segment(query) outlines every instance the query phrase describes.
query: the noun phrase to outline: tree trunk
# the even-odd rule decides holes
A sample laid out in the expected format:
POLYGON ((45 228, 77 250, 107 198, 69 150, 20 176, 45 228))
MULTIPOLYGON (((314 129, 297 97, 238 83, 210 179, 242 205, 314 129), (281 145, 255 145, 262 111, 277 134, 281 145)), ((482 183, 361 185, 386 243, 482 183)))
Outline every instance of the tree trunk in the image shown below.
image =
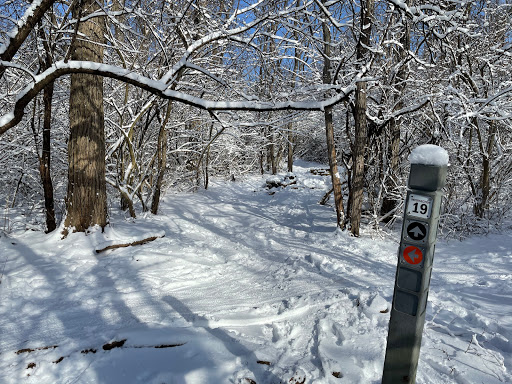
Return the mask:
POLYGON ((287 154, 287 168, 288 172, 293 172, 293 150, 294 152, 293 145, 293 124, 291 121, 288 125, 288 133, 287 154))
MULTIPOLYGON (((107 206, 105 172, 105 144, 103 98, 103 82, 102 77, 85 74, 72 74, 71 78, 70 95, 70 138, 68 144, 68 189, 66 202, 67 212, 65 227, 72 227, 74 231, 83 232, 91 226, 98 225, 104 228, 107 223, 107 206)), ((81 22, 77 32, 88 39, 76 38, 72 59, 102 62, 103 58, 103 46, 94 42, 103 42, 104 20, 98 17, 81 22)), ((99 7, 94 0, 84 0, 81 5, 83 17, 99 9, 99 7)), ((76 18, 78 9, 72 10, 76 18)))
POLYGON ((474 207, 474 213, 480 218, 484 218, 485 212, 489 207, 489 203, 491 184, 491 156, 494 144, 497 124, 492 121, 489 123, 488 138, 484 149, 483 138, 478 125, 476 128, 479 141, 482 160, 482 165, 479 183, 479 187, 477 191, 477 197, 476 195, 477 202, 474 207))
POLYGON ((158 213, 159 201, 160 203, 161 190, 164 178, 165 170, 166 166, 167 146, 167 131, 163 123, 160 129, 158 138, 157 159, 157 167, 158 169, 157 174, 156 183, 154 187, 154 191, 151 204, 151 213, 155 215, 158 213))
MULTIPOLYGON (((384 216, 396 209, 398 202, 396 195, 398 194, 397 187, 397 183, 399 172, 399 150, 401 129, 399 120, 391 119, 388 129, 389 133, 389 141, 387 153, 382 153, 388 157, 388 164, 384 186, 385 189, 380 214, 384 216)), ((406 81, 408 74, 408 69, 406 64, 403 62, 393 82, 397 90, 394 98, 395 102, 394 110, 400 110, 403 106, 404 93, 406 86, 406 81)), ((410 47, 410 34, 409 21, 404 18, 404 32, 400 39, 401 45, 397 48, 396 61, 401 62, 405 59, 410 47)), ((389 214, 384 221, 389 222, 394 216, 389 214)), ((406 3, 409 7, 411 4, 411 0, 407 0, 406 3)))
MULTIPOLYGON (((355 133, 353 151, 353 177, 351 185, 350 230, 353 236, 359 236, 364 193, 364 180, 365 172, 364 168, 365 156, 365 151, 368 132, 366 116, 367 100, 367 83, 362 81, 357 83, 355 94, 354 119, 355 121, 355 133)), ((373 0, 367 0, 361 3, 361 31, 360 40, 357 47, 357 58, 361 66, 365 58, 370 41, 371 25, 372 27, 373 0)))
MULTIPOLYGON (((39 158, 39 170, 44 193, 46 220, 46 232, 49 233, 56 229, 56 223, 54 203, 53 185, 51 175, 51 130, 52 106, 54 87, 54 83, 52 82, 43 89, 43 106, 44 110, 43 125, 43 135, 41 156, 39 158)), ((44 61, 40 60, 41 68, 48 69, 52 64, 52 56, 50 51, 50 47, 41 24, 40 23, 38 32, 42 39, 45 52, 44 61)))
MULTIPOLYGON (((336 150, 335 143, 332 106, 324 109, 324 114, 326 133, 326 140, 329 164, 332 183, 337 220, 337 226, 342 229, 344 229, 345 217, 343 203, 343 199, 340 176, 338 171, 336 150)), ((331 45, 331 35, 328 24, 324 21, 322 24, 324 44, 324 55, 323 80, 324 84, 332 84, 331 65, 331 45)))
POLYGON ((152 199, 151 208, 151 213, 156 215, 158 213, 159 201, 160 203, 161 190, 163 183, 167 161, 167 131, 166 126, 170 116, 172 108, 172 103, 173 102, 169 101, 167 106, 166 113, 165 117, 161 124, 158 138, 157 151, 157 178, 152 199))
POLYGON ((343 199, 340 176, 338 171, 336 150, 335 146, 332 107, 326 107, 324 113, 326 132, 326 139, 328 154, 329 164, 334 195, 334 199, 337 219, 337 226, 342 229, 345 229, 344 222, 345 224, 345 217, 343 203, 343 199))
MULTIPOLYGON (((209 171, 210 151, 210 145, 209 143, 207 150, 205 159, 204 180, 204 186, 205 190, 208 189, 209 183, 209 171)), ((213 124, 213 121, 210 125, 208 138, 208 142, 211 143, 213 135, 214 122, 213 124)), ((234 177, 233 174, 232 177, 234 177)))
MULTIPOLYGON (((397 187, 397 183, 399 160, 400 127, 400 124, 393 118, 389 123, 389 133, 390 137, 387 149, 387 154, 384 150, 382 155, 388 157, 387 161, 388 161, 387 169, 385 174, 384 189, 385 189, 381 208, 381 215, 384 216, 394 210, 397 206, 398 202, 395 196, 394 192, 396 192, 397 187)), ((382 221, 388 222, 392 219, 392 215, 390 215, 382 221)))
MULTIPOLYGON (((125 143, 120 146, 118 151, 119 173, 119 179, 125 181, 124 177, 126 169, 126 159, 131 159, 130 155, 125 153, 128 139, 125 139, 125 143)), ((134 218, 136 217, 132 199, 127 192, 120 191, 120 206, 123 211, 129 210, 130 216, 134 218)), ((113 23, 115 39, 122 45, 125 41, 125 35, 117 23, 113 23)), ((118 12, 123 11, 125 0, 112 0, 112 12, 118 12)), ((126 69, 126 63, 124 55, 120 48, 114 47, 115 50, 124 69, 126 69)), ((128 83, 124 85, 125 89, 124 94, 124 105, 128 105, 128 102, 130 94, 130 86, 128 83)), ((125 118, 124 114, 128 112, 121 112, 119 115, 119 120, 118 124, 120 128, 124 126, 125 118)), ((123 14, 116 17, 118 21, 125 22, 126 18, 123 14)), ((133 129, 130 129, 129 134, 129 140, 133 139, 133 129)))
MULTIPOLYGON (((294 145, 293 122, 288 123, 288 134, 287 157, 287 166, 288 172, 293 172, 293 165, 294 145)), ((299 50, 296 45, 294 48, 294 63, 292 77, 293 75, 291 88, 293 89, 296 87, 297 79, 300 63, 300 54, 299 50)), ((293 35, 294 39, 298 41, 298 35, 297 30, 294 30, 293 35)), ((296 7, 300 7, 300 2, 301 1, 297 0, 296 7)), ((299 22, 295 20, 293 25, 297 26, 299 22)))
POLYGON ((46 219, 47 233, 54 231, 56 228, 56 223, 54 205, 53 187, 50 170, 51 158, 51 126, 52 104, 54 86, 53 82, 46 87, 45 88, 43 94, 44 115, 43 124, 43 132, 42 155, 40 161, 40 174, 43 187, 45 203, 46 219))
POLYGON ((273 133, 272 132, 270 138, 271 142, 269 148, 269 157, 272 175, 278 174, 277 173, 277 157, 275 149, 275 145, 274 143, 275 137, 273 133))
POLYGON ((364 186, 364 170, 365 150, 367 138, 366 103, 366 82, 358 82, 355 95, 355 137, 353 149, 353 177, 351 185, 351 189, 350 228, 351 233, 355 236, 359 236, 362 209, 364 186))

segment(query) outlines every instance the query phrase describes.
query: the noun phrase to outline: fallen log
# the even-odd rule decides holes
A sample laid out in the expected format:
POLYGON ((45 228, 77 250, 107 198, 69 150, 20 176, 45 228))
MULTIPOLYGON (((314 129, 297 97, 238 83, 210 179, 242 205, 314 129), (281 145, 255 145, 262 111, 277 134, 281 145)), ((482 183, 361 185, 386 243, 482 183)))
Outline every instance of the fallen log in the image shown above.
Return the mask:
POLYGON ((114 249, 126 247, 138 245, 142 245, 153 241, 157 239, 157 238, 161 238, 165 236, 163 235, 161 236, 154 236, 150 237, 140 240, 128 243, 118 244, 112 244, 100 249, 96 249, 96 253, 100 253, 111 249, 114 249))

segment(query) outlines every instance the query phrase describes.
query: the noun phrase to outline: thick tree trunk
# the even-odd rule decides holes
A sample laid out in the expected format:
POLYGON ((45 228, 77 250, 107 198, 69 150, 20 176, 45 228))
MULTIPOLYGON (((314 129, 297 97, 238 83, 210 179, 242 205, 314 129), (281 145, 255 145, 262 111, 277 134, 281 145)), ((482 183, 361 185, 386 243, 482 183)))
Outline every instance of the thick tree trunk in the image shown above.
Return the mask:
MULTIPOLYGON (((353 176, 351 184, 350 229, 351 233, 355 236, 359 236, 364 192, 364 181, 365 171, 364 167, 365 157, 365 153, 368 131, 366 115, 367 103, 367 86, 366 82, 358 82, 356 87, 355 96, 354 116, 355 124, 355 134, 353 150, 353 176)), ((367 0, 361 3, 361 34, 357 49, 357 58, 361 65, 366 55, 370 41, 370 37, 372 22, 373 4, 373 0, 367 0)))
POLYGON ((366 83, 359 82, 356 89, 355 114, 355 137, 353 149, 353 175, 351 187, 350 230, 354 236, 359 236, 363 198, 365 170, 364 172, 365 151, 367 136, 366 105, 366 83))
MULTIPOLYGON (((107 223, 107 205, 105 171, 105 145, 103 95, 103 81, 101 77, 85 74, 72 74, 71 78, 70 97, 70 138, 68 144, 68 188, 66 204, 67 212, 65 227, 72 227, 74 231, 82 232, 91 226, 98 225, 104 228, 107 223)), ((93 18, 80 23, 78 33, 87 37, 88 41, 77 38, 72 60, 88 60, 102 63, 103 57, 103 46, 94 42, 103 42, 104 18, 93 18)), ((82 16, 92 13, 99 8, 94 0, 83 0, 82 5, 82 16)), ((74 15, 78 14, 76 9, 74 15)))

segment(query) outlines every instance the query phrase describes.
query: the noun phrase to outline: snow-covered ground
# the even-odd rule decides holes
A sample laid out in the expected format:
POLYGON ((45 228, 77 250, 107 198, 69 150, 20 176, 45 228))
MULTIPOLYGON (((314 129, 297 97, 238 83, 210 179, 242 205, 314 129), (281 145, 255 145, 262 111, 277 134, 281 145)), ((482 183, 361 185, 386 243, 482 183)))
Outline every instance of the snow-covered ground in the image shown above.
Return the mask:
MULTIPOLYGON (((128 220, 114 218, 105 233, 73 234, 62 240, 59 233, 47 235, 33 231, 0 234, 0 383, 238 383, 242 384, 307 383, 380 383, 382 373, 399 237, 370 232, 357 239, 335 230, 333 208, 317 204, 329 186, 329 177, 310 173, 311 164, 300 163, 295 167, 296 183, 284 188, 265 189, 265 179, 256 177, 240 182, 216 182, 209 190, 193 194, 168 195, 162 205, 161 215, 128 220), (128 243, 153 236, 159 238, 149 243, 96 253, 107 245, 128 243)), ((512 383, 512 233, 454 241, 438 241, 417 379, 417 383, 512 383)))

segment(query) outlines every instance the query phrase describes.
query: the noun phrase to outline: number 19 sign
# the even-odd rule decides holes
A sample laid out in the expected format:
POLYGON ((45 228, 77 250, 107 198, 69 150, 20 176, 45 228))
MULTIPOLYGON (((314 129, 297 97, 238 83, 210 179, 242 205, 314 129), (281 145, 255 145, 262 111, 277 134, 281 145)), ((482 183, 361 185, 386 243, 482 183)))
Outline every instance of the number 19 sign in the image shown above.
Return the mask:
POLYGON ((432 197, 423 195, 413 194, 409 194, 407 207, 406 211, 406 215, 420 218, 425 219, 429 219, 431 215, 432 209, 432 204, 433 200, 432 197))
POLYGON ((427 305, 427 301, 434 256, 435 242, 440 212, 442 192, 446 179, 448 156, 444 149, 431 145, 424 145, 413 150, 410 157, 411 163, 401 236, 393 297, 383 374, 382 384, 415 383, 416 374, 427 305), (439 159, 446 159, 445 163, 439 164, 439 159))

